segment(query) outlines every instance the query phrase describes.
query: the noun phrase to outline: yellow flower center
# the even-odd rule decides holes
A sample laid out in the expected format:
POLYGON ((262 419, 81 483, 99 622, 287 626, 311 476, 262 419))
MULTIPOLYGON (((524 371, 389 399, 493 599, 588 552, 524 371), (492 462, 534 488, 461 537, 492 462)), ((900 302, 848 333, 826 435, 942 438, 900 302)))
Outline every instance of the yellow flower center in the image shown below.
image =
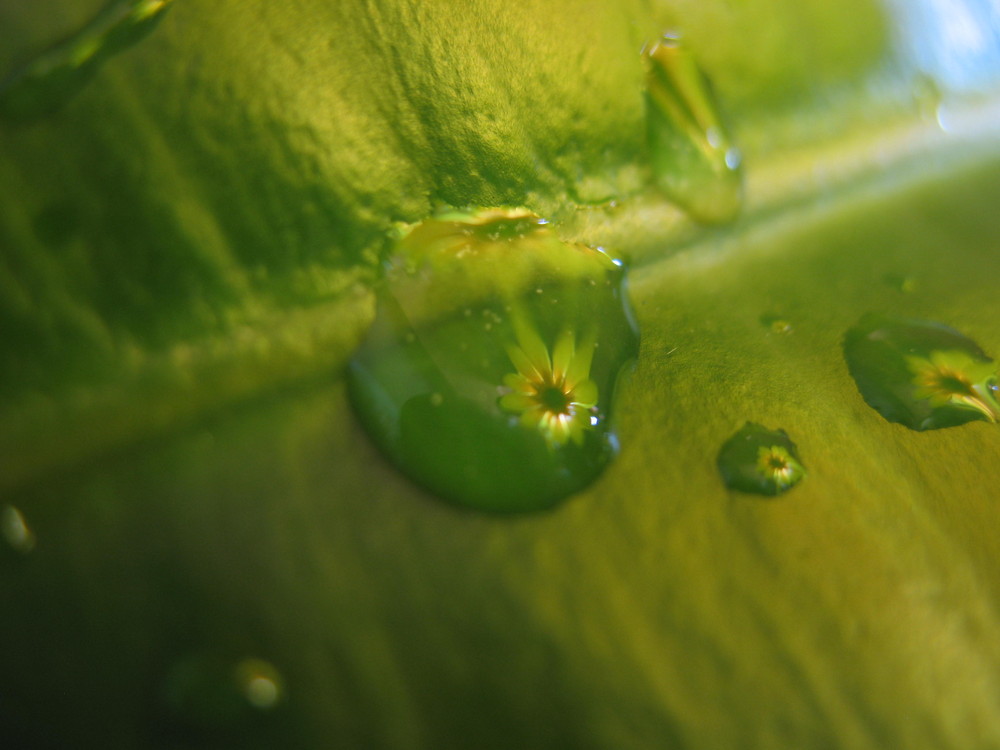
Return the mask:
POLYGON ((571 441, 582 445, 585 432, 591 428, 590 411, 597 403, 597 385, 588 378, 594 346, 592 342, 578 346, 574 335, 567 331, 558 338, 551 354, 537 333, 521 321, 515 321, 515 330, 518 341, 517 345, 508 347, 508 354, 517 371, 504 376, 504 384, 509 391, 499 399, 499 406, 506 411, 519 415, 519 422, 524 426, 539 431, 551 448, 571 441))
POLYGON ((563 388, 555 385, 544 385, 537 392, 537 398, 539 403, 548 411, 555 414, 570 414, 572 405, 571 393, 567 393, 563 388))

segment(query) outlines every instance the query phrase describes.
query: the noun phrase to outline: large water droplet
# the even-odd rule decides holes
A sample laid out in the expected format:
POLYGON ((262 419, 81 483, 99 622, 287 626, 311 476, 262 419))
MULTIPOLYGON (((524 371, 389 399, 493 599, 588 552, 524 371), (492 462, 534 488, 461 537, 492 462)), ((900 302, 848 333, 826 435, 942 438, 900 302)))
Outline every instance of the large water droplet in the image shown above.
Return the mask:
POLYGON ((915 430, 937 429, 979 420, 994 422, 1000 421, 1000 405, 997 400, 996 363, 987 356, 974 341, 956 330, 940 323, 868 314, 846 333, 844 351, 847 365, 864 400, 888 421, 900 423, 915 430))
POLYGON ((153 29, 173 0, 118 0, 109 4, 88 23, 67 40, 57 44, 5 78, 0 84, 0 119, 21 122, 30 121, 50 113, 78 92, 92 77, 108 58, 137 42, 153 29))
POLYGON ((352 400, 360 418, 381 448, 402 470, 436 494, 462 505, 493 511, 525 511, 548 507, 596 479, 618 449, 609 421, 616 381, 638 353, 638 337, 625 294, 623 268, 602 251, 560 241, 541 219, 526 210, 494 210, 444 214, 417 225, 401 238, 390 258, 378 298, 378 314, 367 339, 351 363, 349 381, 352 400))
POLYGON ((667 34, 643 51, 646 60, 647 116, 648 134, 653 168, 658 184, 670 198, 684 209, 697 221, 708 223, 728 222, 735 218, 742 204, 742 157, 723 124, 711 87, 689 51, 676 34, 667 34))
POLYGON ((718 467, 725 483, 730 488, 745 492, 772 496, 785 492, 804 478, 806 472, 798 455, 796 447, 784 430, 770 430, 758 424, 748 422, 723 445, 718 456, 718 467))

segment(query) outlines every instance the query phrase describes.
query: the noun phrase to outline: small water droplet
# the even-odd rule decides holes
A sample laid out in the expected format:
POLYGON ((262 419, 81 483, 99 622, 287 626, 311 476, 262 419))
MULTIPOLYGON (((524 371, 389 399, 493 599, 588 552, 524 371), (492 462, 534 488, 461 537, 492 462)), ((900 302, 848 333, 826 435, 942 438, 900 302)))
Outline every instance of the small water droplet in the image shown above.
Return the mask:
POLYGON ((796 447, 784 430, 770 430, 758 424, 748 422, 721 447, 717 462, 719 470, 727 487, 744 492, 771 496, 780 494, 790 489, 805 477, 806 471, 798 455, 796 447))
POLYGON ((4 505, 0 510, 0 533, 9 546, 14 550, 22 554, 27 554, 35 548, 36 540, 34 533, 28 525, 22 513, 15 507, 11 505, 4 505))
POLYGON ((647 66, 646 84, 648 132, 653 168, 658 184, 669 197, 698 221, 706 223, 723 223, 734 219, 742 206, 742 154, 732 143, 707 80, 687 48, 677 34, 669 33, 643 51, 647 66))
POLYGON ((919 285, 917 279, 912 276, 897 274, 887 274, 882 278, 886 285, 902 293, 907 294, 915 292, 919 285))
POLYGON ((271 663, 260 659, 250 658, 242 661, 236 666, 235 675, 237 683, 250 705, 257 709, 264 710, 271 710, 281 701, 283 692, 281 676, 271 663))
POLYGON ((162 686, 162 706, 164 713, 158 718, 166 735, 188 736, 192 733, 202 734, 223 732, 230 736, 253 731, 258 725, 255 720, 272 711, 284 700, 284 684, 280 673, 270 662, 254 657, 233 659, 216 654, 200 653, 181 659, 170 669, 162 686))
POLYGON ((774 333, 781 334, 789 334, 793 332, 793 327, 790 321, 781 316, 772 314, 765 314, 760 317, 760 323, 774 333))
POLYGON ((69 39, 54 46, 0 81, 0 119, 18 122, 29 122, 57 109, 86 85, 104 62, 110 57, 134 44, 151 32, 173 0, 119 0, 109 4, 69 39))
POLYGON ((897 422, 915 430, 928 430, 960 425, 972 421, 1000 422, 1000 408, 995 387, 997 366, 974 341, 958 331, 941 323, 868 314, 845 334, 844 353, 848 368, 864 400, 890 422, 897 422))
POLYGON ((349 374, 351 400, 361 420, 383 451, 406 473, 437 495, 459 504, 490 511, 525 511, 549 507, 587 485, 602 472, 617 450, 610 419, 617 377, 637 356, 638 340, 624 292, 625 271, 601 251, 560 241, 544 223, 518 211, 518 232, 502 231, 503 240, 491 239, 498 231, 483 228, 495 221, 511 226, 504 211, 492 210, 434 217, 414 227, 397 244, 387 262, 387 273, 379 291, 377 316, 365 342, 352 361, 349 374), (405 345, 412 334, 418 344, 405 345))

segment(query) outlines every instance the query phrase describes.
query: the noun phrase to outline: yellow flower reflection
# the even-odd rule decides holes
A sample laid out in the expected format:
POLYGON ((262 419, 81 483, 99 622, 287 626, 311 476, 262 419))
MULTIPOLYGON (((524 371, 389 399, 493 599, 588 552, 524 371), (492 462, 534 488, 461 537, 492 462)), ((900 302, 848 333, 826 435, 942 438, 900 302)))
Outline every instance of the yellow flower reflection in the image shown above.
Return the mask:
POLYGON ((805 469, 783 446, 777 445, 763 446, 758 448, 756 466, 758 473, 766 479, 774 482, 779 489, 785 489, 797 483, 805 474, 805 469))
POLYGON ((591 412, 598 400, 598 387, 589 377, 594 347, 594 341, 578 343, 572 331, 565 331, 558 337, 551 355, 539 335, 528 326, 515 320, 516 345, 507 346, 507 352, 517 372, 506 375, 502 382, 511 390, 499 399, 499 405, 506 411, 520 415, 519 420, 523 426, 539 430, 551 448, 571 442, 581 445, 585 432, 592 427, 591 412))
POLYGON ((909 356, 906 363, 913 374, 914 397, 927 399, 932 407, 963 406, 981 412, 990 423, 1000 421, 1000 410, 989 384, 994 378, 994 363, 976 360, 961 350, 932 351, 928 358, 909 356))

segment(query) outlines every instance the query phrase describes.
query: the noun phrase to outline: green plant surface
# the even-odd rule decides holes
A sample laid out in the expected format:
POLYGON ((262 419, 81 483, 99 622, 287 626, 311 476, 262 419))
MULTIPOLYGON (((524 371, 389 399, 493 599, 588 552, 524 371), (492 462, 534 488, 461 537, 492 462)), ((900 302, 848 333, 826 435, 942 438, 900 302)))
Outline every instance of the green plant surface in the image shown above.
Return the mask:
MULTIPOLYGON (((805 117, 802 98, 823 91, 863 91, 867 78, 893 55, 886 38, 884 11, 872 0, 788 8, 771 0, 712 10, 671 3, 536 2, 364 2, 189 0, 163 9, 151 34, 100 56, 82 85, 58 86, 34 119, 0 122, 0 320, 5 332, 0 357, 0 487, 13 487, 47 471, 182 424, 213 406, 233 403, 276 385, 318 376, 345 359, 371 319, 370 283, 393 221, 419 221, 444 202, 460 206, 523 205, 583 228, 588 243, 610 224, 599 204, 614 197, 629 205, 650 193, 641 46, 671 27, 680 28, 700 54, 740 138, 766 132, 749 153, 807 141, 814 127, 778 123, 844 121, 844 117, 805 117), (752 107, 766 89, 768 106, 752 107), (134 418, 148 404, 150 419, 134 418)), ((48 49, 74 49, 69 39, 102 9, 131 3, 41 0, 0 7, 0 99, 17 94, 18 75, 48 49)), ((659 196, 646 204, 658 246, 682 216, 659 196)), ((872 116, 869 98, 848 110, 872 116)))
POLYGON ((993 162, 980 171, 826 204, 806 221, 765 223, 731 233, 634 272, 632 291, 644 337, 639 364, 618 403, 622 453, 597 484, 552 512, 511 518, 459 511, 418 490, 383 461, 350 414, 341 381, 274 395, 85 468, 48 479, 12 498, 38 535, 35 551, 1 570, 7 613, 2 621, 4 674, 14 676, 10 714, 31 740, 73 729, 77 742, 171 746, 155 733, 168 716, 158 693, 173 664, 195 653, 265 657, 283 675, 288 701, 257 723, 201 727, 194 741, 311 747, 328 741, 355 747, 846 747, 986 748, 1000 740, 1000 561, 995 550, 1000 431, 985 422, 922 434, 886 421, 864 403, 842 359, 841 338, 863 310, 942 320, 969 333, 989 354, 1000 351, 992 282, 1000 264, 992 206, 1000 191, 993 162), (810 474, 791 493, 768 499, 726 491, 715 465, 718 447, 747 419, 793 434, 810 474), (910 294, 883 281, 895 273, 915 280, 910 294), (787 333, 760 322, 769 312, 790 321, 787 333))
MULTIPOLYGON (((32 122, 0 122, 0 675, 0 724, 10 747, 693 748, 988 748, 1000 745, 1000 556, 996 553, 1000 430, 985 421, 921 433, 886 421, 863 401, 843 359, 843 335, 866 313, 940 322, 964 333, 995 360, 1000 353, 995 281, 1000 270, 1000 153, 993 109, 938 108, 890 47, 890 17, 877 2, 550 3, 188 0, 173 3, 148 36, 108 58, 62 106, 32 122), (595 483, 551 511, 504 517, 456 508, 419 489, 381 456, 350 410, 342 370, 375 314, 371 286, 395 222, 420 220, 439 204, 522 204, 550 218, 561 239, 609 247, 631 259, 630 290, 642 338, 636 371, 618 387, 614 414, 622 452, 595 483), (671 25, 682 30, 712 81, 747 159, 744 215, 729 227, 698 228, 650 188, 640 46, 671 25), (787 431, 808 474, 784 495, 763 498, 727 490, 715 462, 722 444, 746 422, 787 431)), ((85 23, 105 4, 41 0, 0 6, 0 62, 10 71, 85 23)))

